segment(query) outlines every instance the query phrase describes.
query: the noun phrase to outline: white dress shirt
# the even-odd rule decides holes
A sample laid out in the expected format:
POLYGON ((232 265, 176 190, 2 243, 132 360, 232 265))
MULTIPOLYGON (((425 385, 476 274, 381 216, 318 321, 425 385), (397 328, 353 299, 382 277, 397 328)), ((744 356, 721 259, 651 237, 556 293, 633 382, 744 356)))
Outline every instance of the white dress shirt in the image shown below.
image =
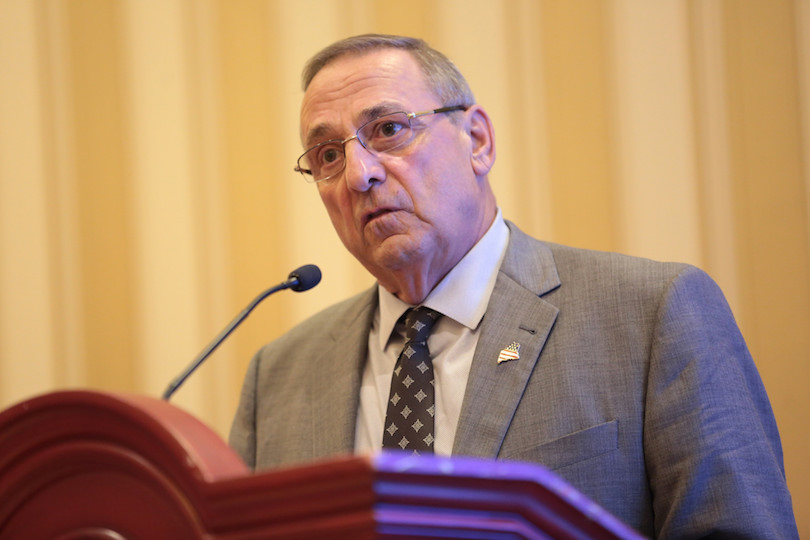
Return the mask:
MULTIPOLYGON (((443 314, 434 327, 427 344, 433 360, 435 380, 435 401, 436 407, 434 452, 441 455, 451 454, 472 360, 479 336, 479 327, 485 313, 509 239, 509 233, 499 208, 496 217, 487 232, 431 292, 422 304, 443 314)), ((405 341, 403 324, 396 323, 410 306, 379 286, 379 303, 374 316, 369 337, 367 362, 365 366, 361 385, 355 442, 355 453, 362 454, 378 451, 382 445, 382 437, 393 369, 405 341)))

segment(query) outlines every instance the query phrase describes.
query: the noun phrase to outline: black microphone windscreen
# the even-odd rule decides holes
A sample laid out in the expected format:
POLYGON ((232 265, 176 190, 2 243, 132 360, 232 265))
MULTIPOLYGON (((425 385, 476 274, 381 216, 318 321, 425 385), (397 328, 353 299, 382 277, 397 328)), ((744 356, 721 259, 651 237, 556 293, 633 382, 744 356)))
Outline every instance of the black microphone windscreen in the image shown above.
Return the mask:
POLYGON ((291 289, 297 292, 301 292, 311 289, 319 283, 321 279, 321 272, 318 266, 310 264, 300 267, 289 274, 289 279, 297 279, 297 284, 291 287, 291 289))

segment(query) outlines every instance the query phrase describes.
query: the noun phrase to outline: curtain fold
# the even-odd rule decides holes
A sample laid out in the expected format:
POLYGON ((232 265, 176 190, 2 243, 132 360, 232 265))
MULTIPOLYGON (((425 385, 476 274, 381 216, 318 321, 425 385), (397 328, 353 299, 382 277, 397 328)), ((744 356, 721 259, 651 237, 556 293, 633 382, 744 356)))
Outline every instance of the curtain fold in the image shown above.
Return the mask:
POLYGON ((623 0, 444 0, 401 3, 372 0, 246 0, 7 1, 0 3, 0 407, 56 388, 83 387, 156 395, 251 298, 304 263, 319 264, 324 274, 322 285, 301 295, 285 292, 266 301, 173 399, 225 435, 247 363, 258 348, 309 315, 374 283, 362 267, 343 250, 316 193, 292 169, 299 152, 300 67, 311 54, 338 38, 365 32, 403 33, 424 38, 456 62, 495 123, 498 157, 490 178, 505 216, 539 239, 693 264, 707 270, 725 291, 766 383, 782 434, 788 474, 801 531, 810 534, 810 474, 799 464, 808 453, 810 314, 810 3, 805 0, 666 0, 654 3, 623 0))

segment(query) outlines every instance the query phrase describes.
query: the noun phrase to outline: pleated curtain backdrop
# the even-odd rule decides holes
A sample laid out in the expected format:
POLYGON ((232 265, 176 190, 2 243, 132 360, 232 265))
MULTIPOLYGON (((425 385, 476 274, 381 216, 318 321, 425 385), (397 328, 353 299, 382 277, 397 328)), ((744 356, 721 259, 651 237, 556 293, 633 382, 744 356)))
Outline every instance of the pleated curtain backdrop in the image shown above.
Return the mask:
POLYGON ((430 0, 395 2, 380 0, 5 0, 0 3, 0 407, 54 389, 79 387, 159 395, 166 385, 247 302, 301 264, 317 263, 325 273, 321 286, 302 294, 286 292, 269 299, 173 398, 225 436, 248 361, 256 349, 317 310, 373 284, 365 270, 346 253, 333 231, 315 190, 291 170, 297 156, 301 66, 309 56, 335 39, 368 31, 420 36, 450 56, 467 76, 479 102, 492 114, 497 134, 498 159, 491 178, 504 214, 535 237, 578 246, 692 263, 708 271, 725 291, 766 383, 782 434, 788 478, 801 533, 810 535, 810 473, 804 463, 810 451, 810 144, 810 0, 430 0))

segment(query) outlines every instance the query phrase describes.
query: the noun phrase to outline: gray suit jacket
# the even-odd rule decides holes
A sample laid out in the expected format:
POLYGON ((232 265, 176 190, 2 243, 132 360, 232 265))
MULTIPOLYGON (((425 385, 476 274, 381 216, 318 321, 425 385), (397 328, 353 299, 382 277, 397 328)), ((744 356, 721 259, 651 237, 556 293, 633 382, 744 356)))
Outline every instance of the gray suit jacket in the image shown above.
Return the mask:
MULTIPOLYGON (((510 224, 510 243, 482 324, 454 444, 454 454, 536 462, 553 470, 626 523, 645 534, 663 538, 694 538, 726 532, 737 538, 797 538, 776 424, 762 383, 721 291, 707 275, 694 267, 539 243, 510 224), (520 344, 520 360, 497 364, 498 352, 514 341, 520 344)), ((371 320, 378 301, 375 287, 318 314, 259 351, 249 368, 229 441, 251 467, 260 468, 303 462, 352 451, 361 379, 371 320)))

